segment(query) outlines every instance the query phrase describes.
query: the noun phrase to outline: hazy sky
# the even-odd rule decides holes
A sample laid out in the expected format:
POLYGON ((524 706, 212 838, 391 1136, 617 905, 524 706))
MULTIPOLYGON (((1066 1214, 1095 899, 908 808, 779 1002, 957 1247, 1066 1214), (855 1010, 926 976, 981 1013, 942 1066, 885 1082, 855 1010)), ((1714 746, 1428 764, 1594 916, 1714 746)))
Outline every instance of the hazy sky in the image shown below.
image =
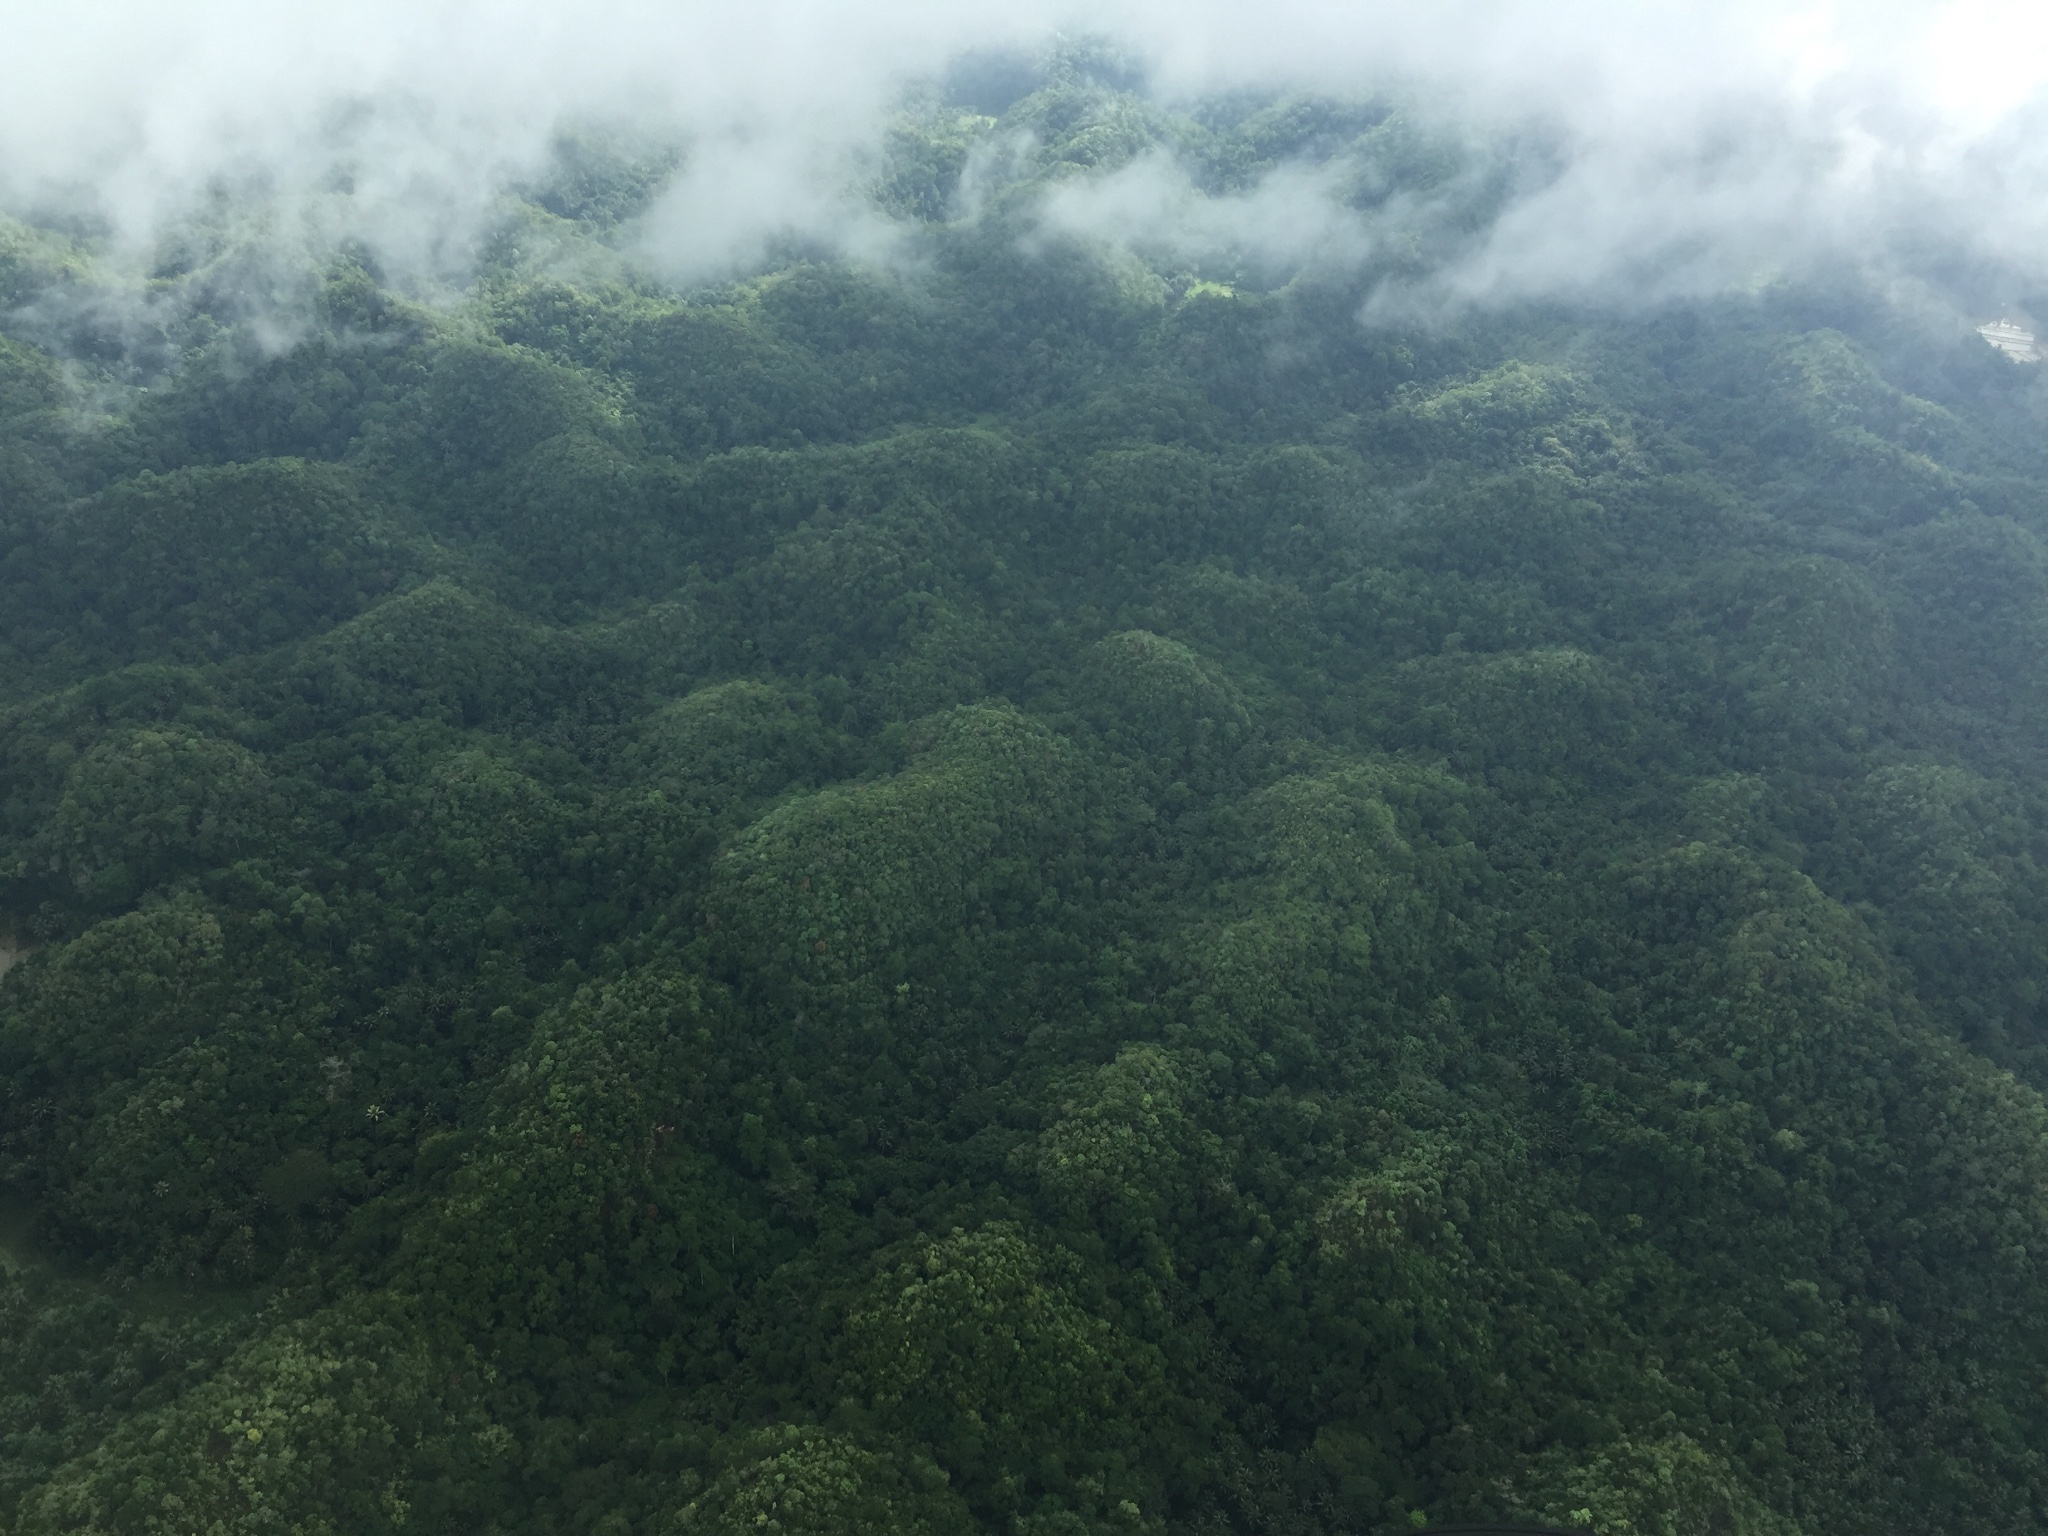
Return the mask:
MULTIPOLYGON (((1562 153, 1558 172, 1511 205, 1486 240, 1437 277, 1438 291, 1473 298, 1713 291, 1813 261, 1884 262, 1931 242, 2031 274, 2048 248, 2048 7, 2010 3, 1790 5, 1581 0, 1335 4, 1320 0, 1127 0, 1075 9, 1045 0, 996 5, 928 0, 460 4, 439 0, 355 0, 350 4, 0 0, 0 204, 21 211, 89 201, 139 247, 222 183, 267 189, 281 224, 316 237, 367 239, 396 271, 455 276, 499 189, 541 163, 555 124, 568 117, 638 124, 691 143, 690 160, 646 225, 651 254, 681 276, 741 265, 770 237, 793 230, 859 253, 885 254, 889 236, 847 186, 903 85, 970 47, 1041 47, 1058 29, 1111 35, 1149 66, 1150 90, 1168 101, 1244 85, 1354 93, 1393 84, 1432 111, 1490 133, 1538 123, 1562 153)), ((1106 238, 1208 251, 1239 244, 1277 262, 1353 260, 1386 231, 1332 202, 1314 171, 1290 166, 1238 199, 1202 200, 1172 163, 1153 157, 1055 199, 1047 221, 1106 238)))

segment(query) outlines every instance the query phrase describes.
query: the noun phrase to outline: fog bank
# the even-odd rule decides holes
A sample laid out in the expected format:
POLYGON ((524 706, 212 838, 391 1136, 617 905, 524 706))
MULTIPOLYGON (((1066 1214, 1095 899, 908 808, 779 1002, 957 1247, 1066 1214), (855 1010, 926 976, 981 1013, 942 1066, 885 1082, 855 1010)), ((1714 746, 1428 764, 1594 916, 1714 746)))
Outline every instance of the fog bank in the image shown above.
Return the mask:
POLYGON ((1038 201, 1042 226, 1197 262, 1241 259, 1265 270, 1366 264, 1402 247, 1435 253, 1382 295, 1381 307, 1546 297, 1637 302, 1741 288, 1818 266, 1852 264, 1904 283, 1962 266, 2016 293, 2035 278, 2048 232, 2048 24, 2015 4, 1809 6, 1577 3, 1125 3, 1074 13, 1047 0, 992 6, 929 3, 474 4, 377 1, 304 10, 222 0, 170 8, 91 0, 60 9, 13 4, 0 69, 0 205, 18 217, 78 223, 139 263, 194 219, 261 216, 260 237, 293 249, 359 244, 404 285, 459 284, 509 192, 545 172, 559 130, 576 125, 680 147, 680 165, 635 228, 632 247, 670 277, 689 281, 742 270, 785 238, 881 261, 901 250, 901 233, 866 193, 892 113, 970 51, 1034 57, 1087 30, 1123 53, 1144 96, 1165 113, 1245 90, 1390 98, 1429 133, 1486 147, 1468 178, 1361 202, 1337 161, 1285 160, 1244 186, 1206 189, 1183 159, 1160 147, 1055 181, 1038 201))

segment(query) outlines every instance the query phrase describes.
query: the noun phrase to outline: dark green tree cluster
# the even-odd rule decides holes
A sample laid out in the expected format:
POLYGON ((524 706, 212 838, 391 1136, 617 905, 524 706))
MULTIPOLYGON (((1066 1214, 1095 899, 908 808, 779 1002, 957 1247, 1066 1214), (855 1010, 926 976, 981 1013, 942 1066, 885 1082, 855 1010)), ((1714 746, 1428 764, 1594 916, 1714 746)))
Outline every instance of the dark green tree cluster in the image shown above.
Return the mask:
MULTIPOLYGON (((1324 161, 1357 206, 1430 208, 1399 261, 1430 261, 1486 218, 1499 167, 1381 105, 1244 99, 1176 117, 1130 93, 1115 61, 1077 48, 1040 70, 984 59, 901 117, 872 191, 918 244, 909 276, 793 254, 760 276, 683 294, 635 276, 610 242, 676 163, 660 148, 569 138, 454 310, 417 309, 353 256, 324 273, 283 350, 205 308, 209 267, 194 256, 160 369, 83 331, 0 340, 0 1484, 0 1531, 124 1533, 1342 1533, 1508 1518, 1615 1536, 1961 1536, 2048 1528, 2048 473, 2037 378, 1961 334, 1914 331, 1874 296, 1798 288, 1625 318, 1525 308, 1392 333, 1355 319, 1386 267, 1285 283, 1023 237, 1035 187, 1168 147, 1220 194, 1287 158, 1324 161)), ((18 227, 0 237, 0 300, 30 319, 121 301, 84 238, 18 227)))

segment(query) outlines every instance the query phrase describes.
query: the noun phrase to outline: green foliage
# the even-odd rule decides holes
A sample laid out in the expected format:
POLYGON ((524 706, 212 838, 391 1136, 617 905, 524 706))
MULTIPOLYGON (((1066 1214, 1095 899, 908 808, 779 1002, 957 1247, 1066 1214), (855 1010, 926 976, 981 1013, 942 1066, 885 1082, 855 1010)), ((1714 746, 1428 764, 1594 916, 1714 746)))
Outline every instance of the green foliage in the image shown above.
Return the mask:
POLYGON ((780 1426, 748 1438, 741 1461, 677 1513, 672 1529, 726 1536, 747 1536, 759 1532, 806 1536, 932 1536, 964 1528, 970 1517, 948 1488, 944 1474, 921 1457, 911 1456, 906 1468, 896 1455, 872 1452, 840 1436, 813 1429, 780 1426))
POLYGON ((1513 464, 1541 473, 1583 475, 1624 467, 1637 458, 1628 431, 1589 409, 1586 389, 1570 374, 1556 368, 1511 361, 1473 380, 1426 392, 1404 392, 1391 415, 1429 448, 1441 453, 1447 449, 1466 462, 1493 465, 1513 464))
POLYGON ((1462 772, 1513 771, 1538 774, 1546 784, 1562 778, 1582 784, 1587 776, 1625 769, 1644 749, 1632 681, 1599 658, 1569 646, 1475 657, 1454 656, 1410 663, 1403 681, 1416 698, 1415 718, 1425 742, 1441 751, 1462 772))
POLYGON ((363 501, 352 476, 335 469, 287 459, 143 476, 117 484, 34 529, 0 574, 10 593, 7 642, 25 655, 73 673, 136 659, 204 661, 272 646, 323 629, 369 605, 419 566, 419 554, 363 501))
POLYGON ((1931 701, 1965 705, 1994 728, 2016 729, 2036 737, 2042 729, 2037 703, 2039 679, 2048 660, 2048 630, 2044 630, 2043 601, 2048 595, 2048 554, 2036 533, 2007 521, 1978 515, 1954 516, 1926 524, 1899 541, 1891 572, 1909 595, 1901 639, 1931 701))
POLYGON ((1140 629, 1107 637, 1092 647, 1082 685, 1085 700, 1105 740, 1171 775, 1177 769, 1213 772, 1250 733, 1251 719, 1236 688, 1184 644, 1140 629))
POLYGON ((736 806, 750 809, 792 784, 810 784, 827 774, 836 754, 833 736, 818 719, 816 701, 809 695, 750 680, 735 680, 700 688, 655 714, 646 725, 642 747, 644 771, 664 795, 706 818, 720 817, 736 806))
POLYGON ((545 1337, 639 1339, 655 1346, 654 1361, 637 1360, 632 1368, 692 1369, 706 1344, 704 1306, 731 1282, 714 1244, 732 1218, 703 1226, 703 1183, 720 1179, 707 1154, 722 1108, 710 1099, 710 1048, 722 1001, 692 979, 664 969, 584 992, 537 1024, 533 1037, 508 1068, 492 1114, 408 1262, 419 1284, 460 1316, 545 1337))
POLYGON ((1078 1505, 1087 1529, 1144 1528, 1143 1502, 1157 1502, 1144 1466, 1146 1443, 1162 1426, 1147 1420, 1160 1406, 1160 1370, 1153 1352, 1120 1336, 1113 1324, 1082 1309, 1059 1282, 1060 1256, 1044 1256, 1015 1229, 997 1224, 928 1242, 879 1277, 867 1301, 850 1315, 847 1326, 852 1367, 879 1414, 930 1445, 986 1515, 1029 1518, 1034 1506, 1046 1516, 1078 1505))
POLYGON ((389 600, 266 666, 287 700, 279 712, 300 729, 370 717, 424 718, 456 725, 501 721, 531 706, 535 697, 584 692, 591 686, 592 663, 579 639, 527 621, 478 594, 445 580, 430 582, 389 600))
POLYGON ((1631 1536, 1682 1536, 1692 1532, 1709 1531, 1776 1536, 1798 1528, 1760 1505, 1744 1487, 1727 1462, 1706 1451, 1681 1433, 1662 1440, 1641 1444, 1624 1441, 1597 1457, 1590 1465, 1566 1474, 1553 1519, 1571 1529, 1584 1529, 1601 1536, 1619 1532, 1631 1536))
POLYGON ((218 1374, 168 1406, 130 1419, 91 1454, 80 1458, 21 1505, 20 1530, 143 1533, 185 1528, 231 1532, 285 1531, 297 1536, 401 1531, 416 1514, 434 1517, 432 1493, 414 1482, 422 1451, 437 1470, 485 1475, 512 1450, 510 1437, 449 1384, 477 1365, 437 1355, 402 1308, 367 1300, 272 1329, 229 1361, 218 1374))
POLYGON ((87 1454, 126 1419, 162 1407, 212 1376, 250 1322, 233 1306, 183 1310, 169 1315, 127 1305, 98 1287, 66 1279, 9 1256, 0 1272, 0 1442, 9 1478, 0 1493, 10 1510, 61 1467, 87 1454))
POLYGON ((824 790, 772 810, 720 854, 711 908, 757 967, 814 985, 933 983, 944 973, 942 947, 981 908, 1025 921, 1047 889, 1046 861, 1070 839, 1088 835, 1081 765, 1065 741, 1004 706, 975 706, 922 722, 913 762, 897 776, 854 788, 824 790))
POLYGON ((937 109, 901 118, 892 128, 888 138, 885 168, 874 188, 875 200, 892 216, 932 222, 942 221, 966 211, 957 206, 963 174, 975 149, 985 142, 996 120, 972 111, 937 109))
POLYGON ((61 374, 53 359, 39 351, 8 338, 0 338, 0 419, 58 408, 63 402, 61 374))
POLYGON ((229 863, 261 848, 283 814, 261 760, 235 743, 180 730, 141 730, 106 735, 75 760, 45 825, 26 851, 29 870, 60 876, 96 906, 118 906, 179 875, 229 863))
POLYGON ((78 275, 85 264, 74 240, 61 233, 18 222, 10 217, 0 217, 0 302, 10 309, 23 305, 45 287, 64 278, 78 275))
POLYGON ((428 314, 352 257, 303 274, 304 329, 280 340, 191 313, 125 342, 107 318, 209 303, 236 268, 223 228, 188 230, 143 306, 68 236, 0 228, 0 1090, 0 1529, 148 1531, 1339 1533, 1520 1517, 1611 1536, 2034 1532, 2048 1524, 2047 1031, 2047 470, 2024 372, 1933 342, 1866 295, 1792 289, 1620 318, 1496 308, 1400 330, 1377 287, 1484 233, 1518 160, 1391 104, 1247 96, 1181 113, 1132 93, 1128 63, 1081 42, 1038 60, 981 60, 899 119, 865 189, 912 257, 888 273, 808 258, 682 294, 636 270, 637 221, 678 163, 672 147, 573 134, 505 214, 472 292, 428 314), (1308 164, 1385 232, 1366 270, 1277 275, 1231 255, 1187 270, 1032 233, 1042 192, 1159 153, 1217 194, 1308 164))
POLYGON ((531 199, 552 214, 608 230, 643 210, 660 191, 681 161, 679 150, 669 145, 640 143, 626 137, 585 130, 558 133, 551 172, 531 199))
POLYGON ((335 1104, 340 1059, 330 1053, 331 1002, 321 973, 281 946, 231 944, 218 915, 188 896, 103 922, 35 960, 12 991, 0 1020, 12 1101, 32 1114, 37 1134, 9 1137, 22 1180, 43 1191, 47 1218, 152 1272, 244 1276, 260 1267, 258 1251, 284 1240, 362 1171, 328 1162, 344 1146, 346 1108, 335 1104))
POLYGON ((1221 1161, 1215 1135, 1201 1127, 1195 1095, 1206 1085, 1205 1063, 1174 1056, 1151 1043, 1124 1047, 1114 1061, 1089 1073, 1023 1158, 1025 1166, 1070 1219, 1096 1223, 1117 1235, 1156 1228, 1204 1161, 1221 1161))

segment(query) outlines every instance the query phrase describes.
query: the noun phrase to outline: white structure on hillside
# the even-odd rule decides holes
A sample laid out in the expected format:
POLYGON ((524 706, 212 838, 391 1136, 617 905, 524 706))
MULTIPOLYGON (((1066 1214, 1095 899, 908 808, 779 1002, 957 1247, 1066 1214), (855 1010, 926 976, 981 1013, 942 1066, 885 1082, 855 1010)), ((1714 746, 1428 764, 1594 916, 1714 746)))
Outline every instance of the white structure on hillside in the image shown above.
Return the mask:
POLYGON ((2030 363, 2042 361, 2042 352, 2038 349, 2035 335, 2009 319, 2002 318, 1978 328, 1978 332, 1991 345, 2016 362, 2030 363))

